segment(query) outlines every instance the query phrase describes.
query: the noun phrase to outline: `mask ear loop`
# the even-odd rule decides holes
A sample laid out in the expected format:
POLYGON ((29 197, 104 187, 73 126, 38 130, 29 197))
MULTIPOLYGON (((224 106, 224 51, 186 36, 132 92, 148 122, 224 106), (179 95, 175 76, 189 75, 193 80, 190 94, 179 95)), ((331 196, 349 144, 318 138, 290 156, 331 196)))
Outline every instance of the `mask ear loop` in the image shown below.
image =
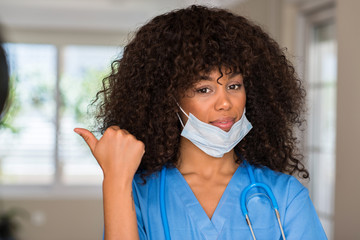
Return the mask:
MULTIPOLYGON (((189 118, 188 114, 185 113, 185 112, 178 103, 179 102, 175 101, 179 108, 184 114, 186 116, 189 118)), ((183 122, 181 118, 178 113, 179 112, 176 112, 178 119, 179 119, 181 124, 183 128, 185 127, 183 122)))
POLYGON ((178 113, 176 111, 176 114, 178 118, 179 119, 181 124, 183 128, 185 127, 182 120, 181 119, 178 113))

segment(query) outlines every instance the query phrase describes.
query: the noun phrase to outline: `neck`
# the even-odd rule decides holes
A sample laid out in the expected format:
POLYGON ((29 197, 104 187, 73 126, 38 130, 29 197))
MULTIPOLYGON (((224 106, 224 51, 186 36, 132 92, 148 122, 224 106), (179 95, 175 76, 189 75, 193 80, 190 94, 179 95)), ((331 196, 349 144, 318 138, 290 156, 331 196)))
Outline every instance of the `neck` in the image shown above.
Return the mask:
POLYGON ((188 174, 195 173, 207 177, 213 176, 219 173, 234 173, 239 165, 235 163, 236 155, 234 150, 224 154, 224 156, 220 158, 216 158, 208 155, 197 147, 189 140, 181 136, 180 147, 180 156, 178 160, 177 166, 176 166, 183 175, 188 174))

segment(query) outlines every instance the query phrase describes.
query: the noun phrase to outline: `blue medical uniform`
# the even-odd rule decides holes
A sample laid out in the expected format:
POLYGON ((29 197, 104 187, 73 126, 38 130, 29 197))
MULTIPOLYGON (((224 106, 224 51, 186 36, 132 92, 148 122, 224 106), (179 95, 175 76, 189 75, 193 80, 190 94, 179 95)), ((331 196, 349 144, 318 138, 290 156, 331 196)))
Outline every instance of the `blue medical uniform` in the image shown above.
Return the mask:
MULTIPOLYGON (((252 239, 251 233, 241 211, 240 204, 240 196, 245 187, 251 183, 245 166, 240 165, 234 174, 225 190, 211 219, 208 217, 181 173, 175 168, 167 168, 165 186, 165 201, 171 238, 173 240, 187 240, 196 239, 217 240, 252 239)), ((308 191, 296 178, 285 174, 275 172, 265 167, 261 168, 253 168, 256 181, 267 184, 272 190, 278 202, 281 219, 284 229, 285 235, 288 240, 302 239, 311 240, 320 240, 327 239, 309 196, 308 191)), ((138 224, 140 239, 157 240, 165 239, 160 210, 160 173, 155 173, 148 177, 145 186, 139 175, 135 176, 133 183, 133 192, 138 224)), ((261 189, 252 189, 247 196, 247 208, 257 240, 270 239, 281 239, 281 235, 274 211, 271 206, 271 202, 261 189)))

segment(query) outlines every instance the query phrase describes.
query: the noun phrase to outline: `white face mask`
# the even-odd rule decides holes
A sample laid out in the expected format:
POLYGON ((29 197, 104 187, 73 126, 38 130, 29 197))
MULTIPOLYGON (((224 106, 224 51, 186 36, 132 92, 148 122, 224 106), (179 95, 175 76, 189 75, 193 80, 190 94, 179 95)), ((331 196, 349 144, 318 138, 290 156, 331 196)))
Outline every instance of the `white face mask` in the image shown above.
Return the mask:
POLYGON ((220 158, 226 153, 232 150, 245 136, 251 129, 252 127, 251 123, 248 121, 245 115, 245 108, 242 116, 240 120, 235 123, 227 133, 218 127, 211 125, 201 121, 191 114, 187 115, 179 105, 180 110, 188 117, 188 121, 186 122, 185 127, 179 115, 178 116, 183 128, 181 135, 189 140, 200 149, 209 155, 215 157, 220 158))

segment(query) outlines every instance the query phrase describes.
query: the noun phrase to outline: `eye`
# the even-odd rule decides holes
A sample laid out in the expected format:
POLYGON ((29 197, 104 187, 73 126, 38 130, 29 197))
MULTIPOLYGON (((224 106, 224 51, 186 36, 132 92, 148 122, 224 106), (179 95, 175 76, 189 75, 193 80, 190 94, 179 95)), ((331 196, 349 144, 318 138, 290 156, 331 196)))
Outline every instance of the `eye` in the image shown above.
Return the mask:
POLYGON ((228 87, 228 88, 232 90, 237 90, 241 88, 242 84, 233 84, 228 87))
POLYGON ((196 89, 196 92, 199 93, 204 93, 202 94, 209 93, 211 90, 209 88, 205 87, 201 88, 196 89))

